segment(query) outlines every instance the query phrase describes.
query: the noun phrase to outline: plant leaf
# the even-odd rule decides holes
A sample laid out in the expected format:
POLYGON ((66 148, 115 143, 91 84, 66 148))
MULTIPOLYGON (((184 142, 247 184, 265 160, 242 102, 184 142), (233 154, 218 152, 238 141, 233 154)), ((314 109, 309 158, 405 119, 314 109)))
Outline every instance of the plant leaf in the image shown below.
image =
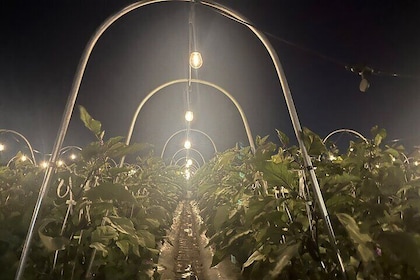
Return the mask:
POLYGON ((374 259, 373 250, 367 246, 367 243, 372 241, 371 237, 367 234, 361 233, 359 227, 354 219, 349 215, 345 213, 337 213, 336 215, 340 222, 345 227, 357 250, 361 258, 365 263, 374 259))
POLYGON ((303 130, 303 135, 302 135, 305 146, 309 155, 316 156, 320 155, 321 153, 326 152, 326 149, 324 144, 321 138, 316 134, 307 128, 304 127, 303 130))
POLYGON ((251 265, 253 262, 265 259, 267 257, 259 251, 258 250, 254 252, 249 257, 246 262, 242 265, 242 271, 247 267, 251 265))
POLYGON ((106 257, 108 254, 107 246, 99 242, 93 242, 93 243, 89 245, 89 247, 97 250, 98 251, 102 252, 103 257, 106 257))
POLYGON ((117 247, 120 248, 120 249, 123 253, 126 257, 128 255, 128 251, 129 251, 130 244, 128 240, 118 240, 116 243, 117 247))
POLYGON ((120 217, 110 216, 103 219, 109 223, 110 223, 113 228, 122 233, 134 236, 136 233, 133 222, 129 219, 124 217, 120 217))
POLYGON ((116 229, 110 226, 106 225, 104 226, 98 226, 92 233, 91 238, 93 242, 98 242, 102 244, 107 244, 112 240, 117 239, 119 234, 118 233, 116 229))
POLYGON ((143 239, 145 242, 146 247, 150 248, 154 248, 156 244, 155 241, 155 236, 150 232, 146 230, 138 230, 138 233, 139 237, 143 238, 143 239))
POLYGON ((227 220, 228 220, 229 212, 229 207, 228 205, 224 205, 217 208, 216 213, 214 217, 213 225, 216 230, 219 230, 224 222, 227 220))
POLYGON ((102 134, 101 129, 101 123, 98 121, 92 118, 85 108, 83 106, 79 105, 80 115, 80 117, 86 127, 92 132, 93 132, 98 139, 102 139, 101 134, 102 134))
POLYGON ((289 166, 287 164, 281 163, 275 163, 272 161, 266 161, 261 164, 261 170, 263 173, 264 179, 266 180, 270 183, 274 185, 281 186, 287 186, 288 188, 292 188, 292 187, 297 181, 294 175, 290 170, 289 166))
POLYGON ((419 245, 416 241, 416 236, 410 233, 404 232, 382 232, 378 238, 380 246, 386 254, 387 251, 391 254, 391 258, 397 263, 401 261, 410 265, 416 268, 416 269, 420 269, 420 254, 419 245))
POLYGON ((282 145, 285 147, 289 145, 289 140, 288 136, 284 133, 277 129, 276 128, 277 135, 282 145))
POLYGON ((133 203, 137 203, 132 193, 127 190, 121 185, 108 182, 104 182, 99 185, 87 191, 85 194, 88 199, 93 201, 98 199, 107 200, 112 200, 125 201, 133 203))
POLYGON ((216 250, 213 256, 211 266, 209 267, 213 267, 220 263, 226 256, 227 254, 226 250, 216 250))
POLYGON ((48 251, 64 250, 68 244, 69 246, 70 240, 69 239, 61 236, 53 237, 49 236, 44 233, 44 231, 47 225, 56 221, 52 219, 48 219, 44 221, 44 223, 39 227, 38 232, 39 236, 42 243, 48 251))
POLYGON ((300 242, 292 245, 288 245, 283 251, 279 257, 278 257, 276 265, 273 270, 271 270, 269 274, 274 280, 281 273, 284 267, 288 264, 291 259, 297 255, 299 250, 300 244, 300 242))

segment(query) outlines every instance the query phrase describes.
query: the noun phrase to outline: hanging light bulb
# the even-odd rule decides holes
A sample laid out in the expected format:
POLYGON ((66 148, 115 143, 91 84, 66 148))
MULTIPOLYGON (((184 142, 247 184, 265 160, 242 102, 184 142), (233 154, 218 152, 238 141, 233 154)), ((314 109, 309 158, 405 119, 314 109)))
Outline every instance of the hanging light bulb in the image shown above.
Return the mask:
POLYGON ((191 176, 191 173, 189 169, 187 168, 185 171, 185 176, 186 180, 189 180, 191 176))
POLYGON ((199 69, 203 64, 203 60, 201 55, 200 52, 195 51, 190 54, 189 62, 191 67, 195 69, 199 69))
POLYGON ((359 89, 361 92, 365 92, 369 89, 370 85, 369 81, 365 78, 365 75, 361 74, 362 79, 361 80, 360 84, 359 85, 359 89))
POLYGON ((186 121, 190 122, 192 121, 194 116, 193 117, 193 112, 191 111, 186 111, 185 116, 186 121))
POLYGON ((191 142, 188 140, 186 140, 184 144, 184 148, 186 149, 190 149, 191 147, 191 142))

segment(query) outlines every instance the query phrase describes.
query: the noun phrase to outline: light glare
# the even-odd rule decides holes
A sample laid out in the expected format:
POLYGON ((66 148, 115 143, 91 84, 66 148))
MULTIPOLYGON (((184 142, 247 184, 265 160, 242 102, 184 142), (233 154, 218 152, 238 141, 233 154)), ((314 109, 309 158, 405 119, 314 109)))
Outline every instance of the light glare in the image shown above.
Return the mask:
POLYGON ((0 151, 4 151, 5 149, 5 145, 0 143, 0 151))
POLYGON ((189 180, 191 176, 191 173, 189 169, 186 169, 185 172, 185 176, 186 180, 189 180))
POLYGON ((195 51, 190 54, 190 66, 195 69, 199 69, 202 65, 203 64, 203 60, 201 54, 199 52, 195 51))
POLYGON ((186 121, 190 122, 192 121, 194 116, 193 117, 193 112, 191 111, 186 111, 185 116, 186 121))
POLYGON ((191 147, 191 142, 188 140, 186 140, 184 144, 184 148, 186 149, 190 149, 191 147))

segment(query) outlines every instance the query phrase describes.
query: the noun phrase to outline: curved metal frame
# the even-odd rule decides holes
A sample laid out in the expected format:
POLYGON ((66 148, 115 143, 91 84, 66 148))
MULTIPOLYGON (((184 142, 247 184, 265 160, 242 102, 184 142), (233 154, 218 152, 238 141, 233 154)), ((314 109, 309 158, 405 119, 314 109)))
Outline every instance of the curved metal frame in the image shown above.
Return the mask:
POLYGON ((161 154, 161 158, 163 159, 164 153, 168 144, 172 138, 179 134, 180 133, 188 131, 188 130, 191 131, 200 133, 207 137, 212 144, 214 149, 215 153, 217 153, 217 148, 214 141, 213 140, 209 135, 202 131, 197 129, 190 128, 188 129, 182 129, 177 131, 170 136, 165 143, 162 150, 161 154))
MULTIPOLYGON (((240 105, 234 97, 227 91, 221 87, 211 82, 206 81, 198 79, 176 79, 178 80, 173 80, 163 84, 159 86, 153 90, 140 102, 138 107, 136 111, 133 116, 133 117, 126 139, 126 145, 129 145, 137 118, 142 108, 147 101, 155 94, 161 90, 171 85, 182 83, 196 83, 206 85, 212 87, 216 89, 222 93, 230 99, 236 107, 239 112, 243 122, 244 126, 252 152, 255 152, 255 145, 254 141, 248 121, 245 114, 240 105)), ((124 164, 125 157, 123 156, 120 162, 120 167, 124 164)))
MULTIPOLYGON (((202 167, 201 166, 197 160, 195 158, 191 157, 185 157, 187 156, 183 157, 182 157, 176 160, 174 164, 174 165, 178 165, 179 161, 183 160, 187 160, 190 159, 194 162, 196 163, 197 167, 198 168, 202 167)), ((185 164, 183 165, 181 166, 183 166, 187 165, 185 164)))
POLYGON ((366 138, 360 133, 354 130, 350 129, 338 129, 334 131, 333 131, 326 136, 323 140, 323 143, 327 143, 326 142, 332 135, 343 132, 351 133, 362 139, 365 143, 369 143, 368 142, 367 138, 366 138))
POLYGON ((196 149, 192 148, 186 149, 187 148, 182 148, 178 150, 174 153, 174 154, 171 159, 170 164, 172 164, 174 160, 176 155, 185 150, 186 151, 193 151, 199 154, 203 162, 204 165, 206 162, 204 157, 200 151, 196 149))
POLYGON ((0 134, 3 133, 10 133, 18 136, 22 139, 23 139, 28 148, 29 148, 32 159, 32 162, 36 167, 37 163, 34 155, 34 151, 30 143, 25 136, 18 132, 13 130, 5 129, 0 129, 0 134))
MULTIPOLYGON (((303 132, 286 77, 278 56, 265 34, 249 24, 247 19, 238 13, 230 9, 219 4, 208 1, 203 1, 197 0, 197 2, 214 9, 227 17, 234 19, 241 24, 247 26, 257 37, 262 43, 268 52, 271 58, 281 85, 284 96, 291 120, 304 162, 305 168, 309 173, 313 191, 323 219, 326 225, 330 242, 335 251, 338 263, 340 267, 343 278, 347 279, 345 268, 341 255, 338 249, 335 235, 329 215, 324 201, 311 159, 304 144, 303 137, 303 132)), ((124 15, 143 6, 155 3, 166 2, 170 0, 145 0, 128 5, 104 21, 90 39, 83 53, 76 72, 57 135, 53 148, 51 160, 53 162, 57 161, 60 148, 62 145, 70 122, 78 93, 86 66, 91 53, 97 41, 109 26, 124 15)), ((16 279, 20 280, 22 278, 26 261, 33 236, 35 226, 42 203, 43 199, 46 195, 51 178, 55 168, 54 166, 49 166, 46 171, 35 206, 23 248, 16 275, 16 279)), ((195 0, 173 0, 170 2, 195 2, 195 0)))
POLYGON ((82 148, 78 146, 72 145, 71 146, 67 146, 60 149, 60 155, 62 155, 68 152, 69 151, 74 150, 78 150, 79 152, 82 151, 82 148))
MULTIPOLYGON (((6 166, 9 167, 10 167, 10 164, 15 161, 18 160, 23 161, 21 162, 26 161, 21 158, 25 155, 20 156, 20 157, 17 155, 16 155, 10 159, 7 163, 6 166)), ((27 160, 31 162, 31 165, 32 163, 35 167, 37 165, 35 164, 34 163, 33 160, 29 159, 31 158, 27 158, 27 160)))

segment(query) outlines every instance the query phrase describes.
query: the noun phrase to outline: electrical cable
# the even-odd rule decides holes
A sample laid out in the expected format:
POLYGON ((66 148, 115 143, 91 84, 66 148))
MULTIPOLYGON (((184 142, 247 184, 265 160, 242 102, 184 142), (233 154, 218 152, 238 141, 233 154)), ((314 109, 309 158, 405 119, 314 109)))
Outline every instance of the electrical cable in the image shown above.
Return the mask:
MULTIPOLYGON (((394 72, 389 72, 378 70, 366 65, 362 66, 351 65, 339 60, 326 55, 307 47, 303 46, 280 37, 264 30, 259 28, 258 26, 252 23, 244 21, 234 18, 227 14, 214 8, 211 8, 216 12, 223 15, 228 18, 241 24, 255 28, 259 30, 265 34, 269 37, 293 47, 316 56, 322 59, 330 62, 335 64, 340 67, 344 68, 346 70, 357 74, 363 77, 364 76, 370 74, 378 76, 382 76, 411 79, 414 80, 420 80, 420 76, 413 75, 407 74, 402 74, 394 72)), ((200 0, 196 2, 202 4, 200 0)))

